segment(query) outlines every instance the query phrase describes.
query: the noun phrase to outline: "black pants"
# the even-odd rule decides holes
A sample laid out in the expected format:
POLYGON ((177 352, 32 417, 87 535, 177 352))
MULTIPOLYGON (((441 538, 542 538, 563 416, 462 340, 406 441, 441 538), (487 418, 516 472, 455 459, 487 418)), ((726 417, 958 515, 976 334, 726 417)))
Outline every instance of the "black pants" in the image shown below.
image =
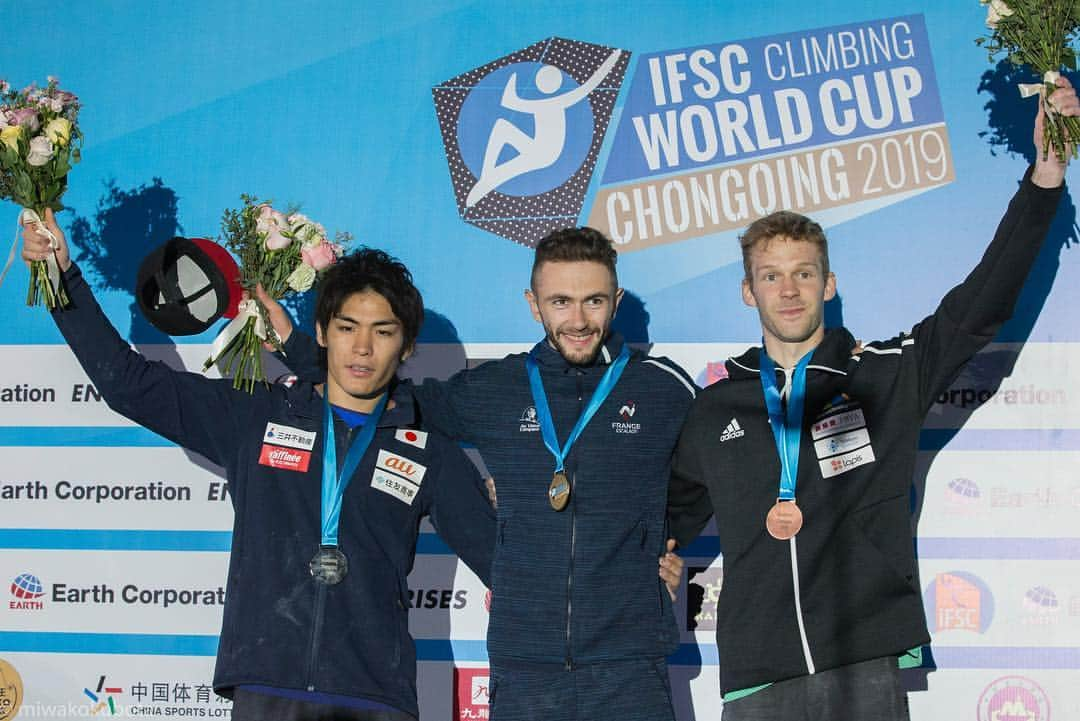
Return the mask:
POLYGON ((758 692, 723 705, 722 721, 909 721, 907 697, 902 685, 896 657, 886 657, 866 661, 776 683, 758 692))
POLYGON ((491 721, 674 721, 669 678, 665 659, 631 659, 582 665, 571 670, 544 668, 527 668, 517 664, 491 661, 491 721))
POLYGON ((404 712, 396 711, 372 711, 332 705, 317 704, 271 695, 251 692, 237 688, 234 693, 231 721, 417 721, 414 717, 404 712))

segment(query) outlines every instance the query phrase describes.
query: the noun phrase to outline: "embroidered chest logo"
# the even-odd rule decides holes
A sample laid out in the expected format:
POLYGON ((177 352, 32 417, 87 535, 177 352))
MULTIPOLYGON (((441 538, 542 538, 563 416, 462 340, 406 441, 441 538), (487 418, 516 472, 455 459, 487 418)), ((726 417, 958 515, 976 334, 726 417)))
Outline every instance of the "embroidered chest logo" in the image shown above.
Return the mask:
POLYGON ((371 483, 371 487, 388 494, 407 504, 411 505, 420 489, 420 485, 427 470, 425 466, 409 458, 380 449, 378 455, 371 483))
POLYGON ((823 478, 830 478, 875 461, 874 453, 863 410, 857 403, 844 396, 833 400, 811 426, 811 433, 815 452, 823 478))
POLYGON ((745 431, 741 426, 736 418, 732 418, 725 428, 720 437, 721 444, 734 439, 740 438, 745 435, 745 431))
POLYGON ((519 432, 538 432, 540 427, 535 406, 530 405, 524 409, 519 419, 519 432))
POLYGON ((299 472, 307 472, 310 463, 311 451, 314 446, 317 433, 269 421, 263 435, 263 444, 260 450, 259 464, 273 468, 299 472))
POLYGON ((626 434, 635 434, 639 433, 642 427, 640 423, 631 422, 636 412, 636 404, 632 399, 621 405, 618 415, 620 419, 611 423, 611 428, 615 433, 626 434))

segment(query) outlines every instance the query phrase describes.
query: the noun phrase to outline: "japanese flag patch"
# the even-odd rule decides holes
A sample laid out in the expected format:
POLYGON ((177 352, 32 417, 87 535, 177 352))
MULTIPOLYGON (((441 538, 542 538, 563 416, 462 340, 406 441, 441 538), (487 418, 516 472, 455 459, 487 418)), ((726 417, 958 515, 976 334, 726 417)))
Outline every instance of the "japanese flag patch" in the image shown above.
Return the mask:
POLYGON ((395 432, 395 440, 425 450, 428 436, 427 432, 412 429, 400 428, 395 432))

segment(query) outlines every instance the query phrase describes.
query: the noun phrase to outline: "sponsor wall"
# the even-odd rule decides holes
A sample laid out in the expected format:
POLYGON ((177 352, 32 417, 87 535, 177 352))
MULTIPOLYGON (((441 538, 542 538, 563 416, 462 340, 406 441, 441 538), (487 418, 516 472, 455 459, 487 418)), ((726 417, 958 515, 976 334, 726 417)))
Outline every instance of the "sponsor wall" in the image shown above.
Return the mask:
MULTIPOLYGON (((1029 77, 988 61, 973 41, 983 30, 979 3, 699 3, 575 3, 413 2, 406 9, 328 2, 299 7, 274 0, 258 6, 86 4, 35 10, 51 41, 25 40, 0 50, 0 74, 19 86, 52 73, 82 96, 86 146, 72 177, 63 223, 113 323, 146 354, 176 367, 199 369, 213 334, 171 340, 145 325, 130 295, 138 263, 150 248, 175 234, 215 236, 221 212, 244 192, 302 205, 311 216, 397 254, 411 267, 430 309, 410 376, 439 376, 529 347, 539 336, 522 299, 534 242, 552 228, 586 222, 607 232, 620 248, 620 279, 628 292, 616 324, 630 340, 676 360, 703 385, 719 379, 723 359, 758 340, 757 315, 740 304, 737 230, 778 207, 810 213, 827 227, 840 294, 827 313, 866 340, 891 336, 921 318, 972 267, 1029 160, 1032 107, 1013 88, 1029 77)), ((0 290, 5 316, 0 394, 0 504, 5 516, 0 532, 0 719, 86 715, 228 717, 230 708, 209 689, 230 539, 231 511, 220 469, 115 415, 104 405, 42 310, 22 307, 26 271, 16 268, 0 290)), ((922 432, 912 506, 926 610, 935 640, 922 670, 908 672, 913 720, 1080 718, 1080 582, 1075 581, 1080 549, 1080 408, 1075 387, 1077 229, 1073 201, 1067 197, 1014 318, 933 407, 922 432)), ((486 589, 425 526, 410 584, 424 718, 465 720, 487 718, 486 589)), ((713 627, 724 559, 709 531, 685 552, 688 571, 678 605, 683 644, 670 663, 679 719, 716 718, 719 700, 713 627)), ((0 226, 15 230, 16 208, 4 206, 0 226)), ((524 409, 504 423, 523 428, 533 422, 524 409)), ((21 23, 13 6, 0 9, 9 27, 21 23)), ((738 433, 718 418, 717 434, 738 433)))

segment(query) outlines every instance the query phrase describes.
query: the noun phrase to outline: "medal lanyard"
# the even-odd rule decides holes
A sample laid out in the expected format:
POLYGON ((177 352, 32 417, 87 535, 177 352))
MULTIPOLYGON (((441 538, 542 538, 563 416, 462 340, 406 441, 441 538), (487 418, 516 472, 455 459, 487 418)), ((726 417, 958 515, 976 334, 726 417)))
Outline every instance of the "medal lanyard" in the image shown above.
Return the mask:
POLYGON ((808 352, 797 364, 790 380, 786 414, 783 407, 780 391, 776 383, 776 366, 765 350, 763 342, 760 358, 759 371, 771 427, 781 463, 779 500, 790 501, 795 499, 806 382, 806 372, 812 353, 808 352))
POLYGON ((563 472, 565 460, 572 446, 593 416, 613 389, 627 364, 630 354, 628 347, 624 344, 618 356, 607 369, 570 434, 565 445, 560 449, 552 417, 536 361, 532 353, 526 358, 526 368, 544 444, 556 459, 556 473, 563 472))
POLYGON ((351 444, 340 472, 337 468, 337 453, 334 427, 333 412, 324 393, 324 444, 321 503, 321 545, 326 546, 337 546, 341 507, 344 493, 350 482, 352 477, 375 435, 378 423, 387 404, 389 392, 383 394, 367 419, 363 427, 351 444))

